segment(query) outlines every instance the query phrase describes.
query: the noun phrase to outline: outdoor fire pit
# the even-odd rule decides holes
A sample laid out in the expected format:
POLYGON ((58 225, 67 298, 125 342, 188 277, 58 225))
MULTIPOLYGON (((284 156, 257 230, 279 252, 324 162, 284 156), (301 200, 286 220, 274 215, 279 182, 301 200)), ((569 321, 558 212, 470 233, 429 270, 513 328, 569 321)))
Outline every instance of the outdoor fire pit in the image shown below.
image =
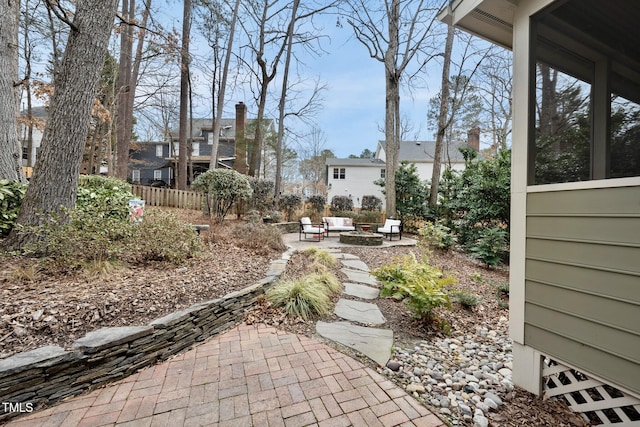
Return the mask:
POLYGON ((382 245, 384 238, 382 234, 375 233, 362 231, 353 231, 349 232, 344 232, 340 233, 339 239, 340 243, 350 244, 354 245, 371 246, 378 246, 382 245))

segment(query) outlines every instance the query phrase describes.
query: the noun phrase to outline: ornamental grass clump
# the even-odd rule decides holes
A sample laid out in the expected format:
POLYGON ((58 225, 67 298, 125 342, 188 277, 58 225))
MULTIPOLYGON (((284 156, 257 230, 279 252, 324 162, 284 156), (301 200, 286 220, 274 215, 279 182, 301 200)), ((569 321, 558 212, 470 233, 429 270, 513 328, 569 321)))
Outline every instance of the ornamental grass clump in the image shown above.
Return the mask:
POLYGON ((284 280, 277 283, 266 293, 267 300, 275 306, 280 307, 290 316, 300 317, 306 321, 313 315, 328 315, 331 311, 332 305, 327 288, 307 278, 306 279, 284 280))
POLYGON ((329 252, 325 250, 312 247, 305 250, 304 253, 314 262, 323 265, 327 267, 332 267, 336 265, 337 261, 336 257, 329 252))
POLYGON ((455 283, 455 279, 445 275, 438 268, 427 263, 418 261, 414 254, 409 254, 394 262, 376 269, 371 273, 384 285, 380 296, 391 297, 397 300, 403 301, 415 317, 427 324, 432 322, 434 309, 441 306, 450 306, 450 298, 448 292, 448 287, 455 283))

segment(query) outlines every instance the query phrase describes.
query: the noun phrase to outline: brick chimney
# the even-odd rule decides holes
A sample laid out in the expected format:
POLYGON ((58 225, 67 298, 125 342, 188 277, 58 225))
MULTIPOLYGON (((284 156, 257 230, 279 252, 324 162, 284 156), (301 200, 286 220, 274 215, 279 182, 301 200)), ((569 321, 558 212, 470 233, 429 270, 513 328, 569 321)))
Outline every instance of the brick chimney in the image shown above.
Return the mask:
POLYGON ((476 151, 479 151, 480 143, 480 129, 479 127, 475 127, 468 131, 467 136, 468 134, 467 144, 468 146, 476 151))
POLYGON ((247 110, 246 105, 242 102, 240 102, 235 105, 236 112, 235 121, 235 154, 236 158, 233 165, 234 170, 244 174, 247 174, 247 148, 245 136, 245 129, 247 110))

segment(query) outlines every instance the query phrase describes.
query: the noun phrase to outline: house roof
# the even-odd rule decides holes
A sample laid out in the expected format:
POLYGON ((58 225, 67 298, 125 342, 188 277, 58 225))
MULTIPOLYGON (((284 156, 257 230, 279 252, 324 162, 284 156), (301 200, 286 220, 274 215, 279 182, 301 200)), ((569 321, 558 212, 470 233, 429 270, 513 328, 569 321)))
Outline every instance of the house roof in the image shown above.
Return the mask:
MULTIPOLYGON (((194 118, 193 120, 194 133, 194 137, 201 136, 203 131, 207 131, 211 132, 213 128, 212 118, 194 118)), ((231 138, 235 137, 235 126, 236 128, 235 118, 223 118, 221 121, 221 125, 220 136, 223 137, 231 138)), ((257 122, 257 119, 247 119, 246 124, 247 128, 251 129, 253 125, 257 122)), ((273 127, 273 119, 262 119, 268 129, 273 127)), ((173 138, 178 138, 179 134, 179 128, 174 128, 170 130, 170 132, 173 138)), ((189 134, 189 129, 190 121, 187 122, 187 134, 189 134)))
POLYGON ((383 160, 379 159, 347 158, 327 158, 325 162, 327 166, 350 166, 373 167, 384 167, 385 163, 383 160))
MULTIPOLYGON (((429 163, 433 162, 436 141, 401 141, 398 157, 400 161, 405 161, 413 163, 429 163)), ((455 142, 444 145, 442 153, 442 159, 448 162, 457 163, 464 163, 464 157, 458 149, 469 146, 464 142, 455 142)), ((381 152, 385 150, 386 141, 379 141, 379 148, 376 155, 380 157, 385 155, 381 152)))

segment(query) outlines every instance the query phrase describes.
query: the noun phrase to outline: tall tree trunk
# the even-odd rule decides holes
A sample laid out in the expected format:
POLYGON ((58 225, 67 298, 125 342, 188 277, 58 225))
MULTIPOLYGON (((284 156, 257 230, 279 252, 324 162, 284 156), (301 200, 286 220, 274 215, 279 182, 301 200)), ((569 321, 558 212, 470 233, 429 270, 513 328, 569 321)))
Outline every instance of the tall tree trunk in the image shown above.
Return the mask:
MULTIPOLYGON (((132 51, 133 25, 123 23, 124 28, 120 35, 120 50, 118 70, 118 84, 116 129, 116 171, 109 171, 109 173, 123 180, 127 178, 128 153, 129 143, 127 139, 127 118, 132 114, 129 110, 129 98, 131 95, 131 71, 132 51)), ((121 14, 126 21, 131 21, 134 19, 135 7, 135 0, 122 0, 122 5, 121 14)))
POLYGON ((398 157, 400 141, 400 133, 398 130, 400 126, 399 120, 397 120, 399 109, 399 77, 397 71, 396 57, 398 53, 399 39, 400 0, 392 0, 388 16, 389 36, 388 48, 384 55, 385 77, 385 91, 386 95, 385 106, 385 158, 387 171, 385 181, 385 186, 386 206, 385 210, 387 218, 396 216, 396 183, 394 171, 398 168, 398 157))
POLYGON ((191 10, 191 0, 184 0, 181 55, 181 74, 180 97, 179 130, 179 145, 177 187, 180 190, 187 190, 187 155, 188 145, 187 141, 188 133, 188 107, 189 95, 189 68, 190 58, 189 53, 191 10))
POLYGON ((437 204, 437 200, 440 177, 441 173, 442 153, 442 148, 447 128, 450 122, 447 119, 449 108, 450 96, 449 96, 451 56, 452 52, 454 33, 454 27, 448 24, 447 36, 445 44, 443 67, 441 79, 440 108, 438 118, 438 127, 433 162, 433 167, 429 199, 429 206, 435 208, 437 204))
POLYGON ((12 181, 18 181, 24 179, 24 175, 21 166, 22 151, 18 136, 16 119, 19 108, 19 102, 17 85, 18 67, 18 33, 19 11, 19 0, 0 0, 0 98, 3 102, 0 102, 0 179, 8 179, 12 181))
POLYGON ((297 11, 300 1, 294 0, 292 8, 292 16, 287 31, 287 48, 284 68, 283 73, 282 89, 279 104, 279 114, 278 129, 276 145, 276 161, 275 184, 275 197, 276 203, 279 199, 282 185, 283 144, 284 134, 284 122, 289 70, 290 68, 293 41, 293 37, 296 20, 297 11))
POLYGON ((224 102, 225 92, 233 42, 240 3, 240 0, 236 0, 234 8, 229 33, 229 37, 227 45, 227 50, 225 54, 225 58, 222 72, 222 76, 218 93, 217 102, 217 108, 213 122, 212 138, 211 159, 209 168, 213 169, 217 167, 217 162, 219 141, 224 102))
MULTIPOLYGON (((49 117, 45 129, 41 148, 37 158, 32 178, 18 216, 17 223, 26 226, 39 224, 44 219, 54 214, 63 214, 63 208, 74 208, 76 200, 78 179, 88 132, 92 108, 107 50, 108 41, 117 7, 117 0, 77 0, 73 21, 69 23, 71 29, 64 55, 54 80, 55 92, 51 100, 49 117)), ((21 249, 24 243, 39 238, 32 234, 21 234, 16 226, 3 245, 10 249, 21 249)))

